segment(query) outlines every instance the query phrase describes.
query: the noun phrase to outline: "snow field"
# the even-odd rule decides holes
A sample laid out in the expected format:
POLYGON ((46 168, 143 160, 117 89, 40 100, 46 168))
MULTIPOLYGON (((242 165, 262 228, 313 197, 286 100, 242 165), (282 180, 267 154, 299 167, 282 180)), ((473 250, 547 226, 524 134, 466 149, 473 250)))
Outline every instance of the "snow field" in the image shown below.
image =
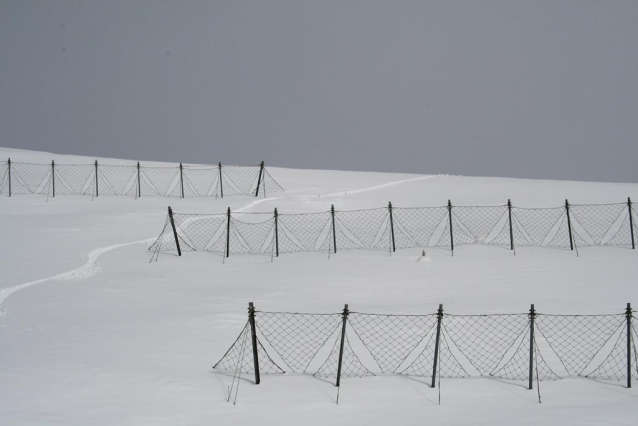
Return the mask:
MULTIPOLYGON (((521 248, 516 252, 492 247, 458 246, 453 258, 446 249, 427 249, 428 261, 419 261, 421 249, 400 250, 391 255, 385 251, 341 251, 328 259, 327 253, 289 253, 271 261, 271 256, 232 256, 227 259, 205 253, 188 253, 181 257, 161 254, 157 263, 149 263, 148 245, 161 231, 168 205, 181 212, 219 213, 229 206, 235 211, 263 211, 310 212, 335 208, 348 209, 378 207, 392 201, 394 206, 443 206, 449 198, 458 205, 502 204, 510 198, 520 206, 559 206, 568 197, 572 203, 620 202, 630 196, 638 200, 638 185, 460 177, 293 170, 269 167, 270 174, 287 190, 271 198, 231 197, 222 200, 101 197, 60 196, 47 202, 40 196, 0 197, 3 243, 0 248, 0 298, 5 301, 0 320, 0 424, 49 425, 122 424, 126 425, 225 424, 426 424, 634 424, 638 410, 636 388, 625 389, 622 383, 575 379, 541 383, 542 405, 535 390, 527 390, 524 383, 482 378, 441 380, 441 405, 437 404, 439 389, 430 389, 423 380, 389 376, 343 380, 337 405, 335 384, 306 375, 262 376, 262 384, 254 386, 250 376, 242 376, 236 405, 225 401, 232 377, 211 369, 233 342, 246 322, 248 301, 254 302, 258 311, 339 312, 347 302, 353 311, 396 314, 433 313, 441 302, 449 314, 526 312, 534 302, 538 312, 562 314, 619 313, 629 301, 638 304, 636 251, 606 247, 582 248, 578 257, 567 249, 521 248), (116 246, 101 253, 94 250, 116 246)), ((11 152, 12 160, 35 160, 45 154, 11 152)))

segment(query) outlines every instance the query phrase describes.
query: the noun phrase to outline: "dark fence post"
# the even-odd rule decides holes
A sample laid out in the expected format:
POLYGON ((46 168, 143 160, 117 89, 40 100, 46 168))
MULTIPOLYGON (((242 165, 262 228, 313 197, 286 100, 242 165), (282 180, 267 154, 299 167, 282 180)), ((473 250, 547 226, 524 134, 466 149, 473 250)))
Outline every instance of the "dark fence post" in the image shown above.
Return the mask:
POLYGON ((168 210, 168 212, 170 221, 172 228, 175 241, 179 257, 180 255, 181 257, 181 250, 175 225, 174 223, 173 212, 171 207, 169 205, 168 210))
POLYGON ((340 383, 342 367, 343 354, 345 343, 345 338, 347 318, 349 313, 348 304, 345 305, 342 315, 342 326, 341 337, 339 357, 338 364, 338 369, 337 373, 336 386, 339 387, 340 383))
POLYGON ((508 208, 509 220, 510 243, 511 250, 514 250, 513 228, 512 223, 512 208, 511 201, 509 198, 507 204, 508 208))
POLYGON ((253 302, 249 302, 249 310, 248 308, 249 316, 249 321, 251 329, 251 334, 253 354, 255 379, 255 384, 260 384, 260 376, 258 356, 258 352, 256 332, 255 321, 254 313, 255 313, 253 302))
POLYGON ((395 252, 396 250, 395 243, 395 239, 393 223, 393 216, 392 205, 390 201, 388 205, 391 232, 392 246, 392 251, 395 252))
POLYGON ((137 174, 138 192, 138 198, 141 198, 141 186, 140 169, 141 169, 140 164, 141 163, 137 162, 137 174))
POLYGON ((274 210, 275 231, 275 244, 276 252, 276 256, 277 258, 279 254, 278 235, 278 212, 276 207, 274 210))
POLYGON ((437 314, 437 332, 436 336, 434 357, 433 364, 433 369, 431 386, 433 389, 436 385, 436 379, 438 360, 440 340, 441 324, 443 315, 443 311, 442 304, 440 304, 437 314))
POLYGON ((180 181, 181 193, 181 197, 182 199, 185 198, 184 196, 184 192, 183 173, 183 166, 181 162, 180 163, 179 167, 180 169, 180 181))
POLYGON ((261 183, 264 167, 264 161, 261 161, 261 164, 258 179, 256 191, 255 196, 257 197, 259 194, 259 190, 261 183))
POLYGON ((528 389, 533 389, 534 357, 534 332, 535 334, 534 326, 536 313, 535 312, 534 304, 531 304, 531 307, 529 315, 530 321, 530 341, 529 364, 529 380, 528 389))
POLYGON ((574 250, 573 239, 571 221, 568 201, 566 198, 565 202, 565 206, 568 223, 569 236, 570 240, 570 246, 571 250, 574 250))
POLYGON ((221 198, 223 198, 223 186, 222 171, 222 167, 221 162, 218 163, 219 173, 219 178, 220 190, 221 198))
POLYGON ((630 198, 628 196, 628 200, 629 218, 630 229, 631 231, 631 235, 632 249, 635 249, 634 229, 633 223, 632 212, 632 203, 630 198))
POLYGON ((95 183, 96 197, 100 196, 99 195, 98 176, 98 162, 99 161, 95 160, 95 183))
POLYGON ((631 303, 627 303, 627 311, 625 314, 627 318, 627 387, 631 389, 631 372, 632 374, 631 367, 631 318, 632 314, 631 307, 631 303))
POLYGON ((51 163, 52 171, 51 169, 52 177, 52 196, 55 197, 55 164, 53 159, 51 163))
POLYGON ((450 238, 452 257, 453 255, 454 248, 453 239, 453 232, 452 213, 452 205, 450 200, 448 200, 448 206, 449 220, 450 238))
POLYGON ((227 214, 227 229, 226 248, 226 257, 229 257, 229 251, 230 231, 231 211, 230 207, 228 207, 227 214))
POLYGON ((333 243, 334 253, 338 252, 337 251, 336 242, 336 237, 335 218, 335 212, 334 205, 332 205, 331 208, 332 227, 333 235, 333 243))
POLYGON ((8 159, 8 183, 9 197, 11 197, 12 188, 11 183, 11 161, 9 157, 8 159))

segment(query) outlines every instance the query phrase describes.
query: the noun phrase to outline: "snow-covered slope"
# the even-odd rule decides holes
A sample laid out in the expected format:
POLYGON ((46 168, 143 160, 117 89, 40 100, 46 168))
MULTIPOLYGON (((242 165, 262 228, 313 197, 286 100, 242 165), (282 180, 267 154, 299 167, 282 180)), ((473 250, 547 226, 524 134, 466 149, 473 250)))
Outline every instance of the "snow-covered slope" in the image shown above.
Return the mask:
MULTIPOLYGON (((382 251, 344 251, 328 257, 327 253, 285 254, 274 260, 269 256, 234 256, 227 259, 205 253, 189 253, 181 258, 164 254, 153 264, 146 249, 161 230, 168 205, 181 212, 219 213, 226 210, 300 212, 326 211, 333 204, 341 210, 387 206, 441 206, 449 199, 459 205, 504 204, 508 198, 521 207, 560 206, 567 197, 573 203, 623 202, 629 196, 638 200, 638 184, 594 183, 288 169, 269 167, 270 173, 287 191, 259 199, 243 196, 220 199, 196 199, 59 196, 54 199, 37 196, 0 197, 0 310, 0 423, 9 425, 164 424, 426 424, 634 424, 638 413, 637 392, 620 384, 581 379, 541 382, 542 402, 520 382, 504 382, 486 378, 442 380, 440 407, 438 391, 419 381, 393 375, 342 381, 339 404, 335 405, 336 389, 332 383, 304 375, 264 376, 259 387, 243 376, 236 404, 225 402, 232 377, 210 369, 232 343, 244 325, 249 300, 261 310, 338 313, 346 303, 359 312, 418 314, 434 312, 441 302, 448 313, 524 313, 532 302, 540 312, 565 314, 620 313, 628 301, 638 305, 638 251, 607 247, 583 248, 578 255, 566 249, 520 248, 515 257, 509 250, 476 246, 458 246, 454 257, 445 249, 428 250, 428 261, 418 261, 421 249, 405 249, 392 254, 382 251)), ((0 148, 0 157, 22 162, 90 163, 95 159, 0 148)))

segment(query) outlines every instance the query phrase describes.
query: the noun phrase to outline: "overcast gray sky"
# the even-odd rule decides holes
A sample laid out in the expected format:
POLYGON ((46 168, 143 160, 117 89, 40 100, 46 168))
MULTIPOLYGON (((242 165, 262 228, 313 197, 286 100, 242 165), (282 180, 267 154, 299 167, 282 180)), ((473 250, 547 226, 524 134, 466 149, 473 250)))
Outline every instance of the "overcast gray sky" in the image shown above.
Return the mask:
POLYGON ((73 154, 150 160, 239 164, 266 164, 286 167, 638 182, 638 1, 325 1, 296 0, 288 1, 144 1, 140 0, 68 1, 0 0, 0 146, 73 154))

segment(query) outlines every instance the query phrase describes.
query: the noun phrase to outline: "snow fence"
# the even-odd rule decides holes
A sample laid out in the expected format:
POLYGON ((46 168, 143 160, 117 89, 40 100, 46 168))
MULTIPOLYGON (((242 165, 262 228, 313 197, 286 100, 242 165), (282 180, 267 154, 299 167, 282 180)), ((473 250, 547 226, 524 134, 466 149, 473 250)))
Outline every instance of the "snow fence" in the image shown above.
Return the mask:
POLYGON ((283 188, 269 174, 262 161, 260 165, 250 166, 195 165, 180 164, 175 166, 155 167, 142 166, 138 161, 136 165, 110 165, 100 164, 97 160, 92 164, 56 164, 54 160, 49 164, 20 163, 9 161, 0 163, 0 195, 12 196, 22 194, 38 194, 54 197, 58 195, 87 195, 95 197, 107 195, 126 196, 134 197, 161 196, 185 198, 190 197, 210 197, 221 198, 225 196, 240 195, 266 196, 266 193, 282 192, 283 188))
POLYGON ((453 253, 455 246, 476 244, 500 247, 515 251, 517 247, 526 246, 562 248, 577 251, 580 246, 617 246, 635 249, 635 237, 638 233, 635 209, 630 198, 626 202, 609 204, 571 204, 566 200, 564 206, 549 208, 523 208, 513 206, 510 201, 501 206, 454 206, 450 201, 447 206, 403 208, 393 207, 391 203, 387 207, 363 210, 345 211, 336 210, 333 205, 328 211, 314 213, 286 214, 278 211, 263 213, 230 212, 215 214, 194 214, 173 212, 170 207, 161 233, 150 249, 153 253, 151 260, 157 259, 160 252, 172 252, 181 256, 183 251, 205 251, 228 257, 232 254, 259 254, 277 257, 282 253, 303 252, 318 252, 335 253, 339 250, 372 249, 393 252, 401 248, 449 248, 453 253))

